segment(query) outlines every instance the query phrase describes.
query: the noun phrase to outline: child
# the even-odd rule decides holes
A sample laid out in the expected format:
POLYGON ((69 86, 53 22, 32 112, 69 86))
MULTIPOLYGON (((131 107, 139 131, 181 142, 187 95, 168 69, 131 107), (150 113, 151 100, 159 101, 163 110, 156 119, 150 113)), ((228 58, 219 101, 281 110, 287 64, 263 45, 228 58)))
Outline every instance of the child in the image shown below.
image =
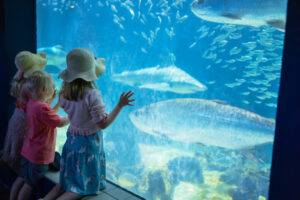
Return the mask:
POLYGON ((11 95, 16 98, 15 103, 16 107, 12 116, 9 121, 8 128, 5 140, 3 153, 1 159, 1 163, 5 163, 9 165, 15 172, 19 172, 21 161, 21 156, 20 154, 24 139, 26 138, 28 131, 28 126, 26 116, 24 112, 25 104, 27 100, 26 93, 24 86, 28 77, 35 71, 41 71, 45 68, 46 64, 46 56, 44 53, 38 54, 34 54, 28 51, 22 51, 16 55, 15 59, 15 63, 18 70, 12 81, 12 86, 10 92, 11 95))
POLYGON ((56 96, 54 81, 51 75, 42 71, 36 71, 27 79, 25 87, 31 92, 31 97, 26 105, 26 111, 29 130, 28 135, 24 142, 21 153, 22 157, 22 163, 18 178, 17 178, 12 187, 10 196, 10 200, 19 199, 25 200, 30 198, 34 185, 35 186, 48 170, 48 164, 54 161, 56 134, 56 127, 61 127, 66 126, 70 121, 66 118, 62 118, 55 113, 59 107, 59 103, 53 109, 49 106, 56 96))
POLYGON ((103 146, 103 139, 102 130, 108 127, 115 119, 123 107, 128 105, 133 106, 130 102, 135 101, 128 99, 134 94, 130 91, 122 94, 118 103, 110 114, 107 115, 99 89, 93 88, 94 82, 105 70, 105 60, 100 58, 96 59, 90 50, 81 48, 76 48, 69 52, 67 56, 67 69, 59 75, 64 80, 61 92, 62 95, 60 105, 68 115, 70 122, 67 134, 67 139, 64 145, 62 152, 60 175, 60 184, 59 182, 43 200, 56 199, 60 200, 65 199, 78 199, 85 195, 98 194, 99 190, 105 188, 105 156, 103 146))

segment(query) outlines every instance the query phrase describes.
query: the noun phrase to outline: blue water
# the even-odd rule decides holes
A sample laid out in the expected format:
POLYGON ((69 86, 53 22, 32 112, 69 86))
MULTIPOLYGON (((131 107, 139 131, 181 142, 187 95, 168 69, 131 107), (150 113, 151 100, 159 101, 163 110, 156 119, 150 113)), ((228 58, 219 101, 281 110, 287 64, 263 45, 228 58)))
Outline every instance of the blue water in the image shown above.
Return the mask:
MULTIPOLYGON (((107 70, 96 82, 102 94, 107 112, 111 111, 118 101, 120 94, 124 91, 134 90, 135 107, 126 107, 112 125, 104 131, 104 146, 107 157, 107 178, 112 181, 148 199, 174 200, 183 199, 261 199, 267 198, 272 154, 272 142, 239 149, 225 148, 221 145, 214 145, 196 136, 195 142, 186 142, 184 138, 189 137, 192 129, 201 127, 204 119, 195 117, 188 119, 183 116, 177 116, 176 110, 172 110, 173 115, 162 124, 162 129, 182 128, 186 130, 169 135, 160 129, 152 132, 142 126, 145 121, 141 120, 137 126, 131 120, 130 113, 151 104, 179 98, 205 99, 209 102, 215 102, 215 110, 227 105, 232 109, 233 117, 238 108, 251 112, 251 116, 262 116, 262 124, 271 119, 275 120, 280 75, 284 33, 270 26, 261 26, 257 27, 209 22, 196 17, 191 11, 190 6, 193 0, 161 1, 116 0, 102 1, 37 0, 37 41, 38 51, 47 52, 48 65, 45 70, 55 76, 56 88, 60 88, 61 80, 56 77, 66 67, 65 58, 67 52, 76 47, 86 47, 91 49, 97 57, 106 58, 107 70), (170 66, 179 68, 191 78, 204 85, 207 89, 203 91, 190 91, 172 79, 161 80, 172 73, 165 73, 163 77, 150 74, 170 66), (130 71, 134 76, 133 84, 125 78, 118 81, 113 78, 125 71, 130 71), (149 69, 159 65, 158 70, 152 69, 147 75, 139 76, 136 70, 149 69), (164 90, 165 84, 170 85, 164 90), (180 90, 173 90, 169 87, 176 88, 180 90), (187 91, 182 93, 177 91, 187 91)), ((160 118, 168 108, 164 107, 153 115, 152 110, 141 113, 146 121, 152 117, 160 118)), ((65 138, 66 128, 58 130, 57 150, 61 151, 65 138)), ((232 129, 239 128, 241 121, 250 119, 233 119, 235 123, 232 129)), ((195 112, 196 107, 184 107, 186 114, 195 112)), ((224 131, 216 132, 222 134, 214 140, 221 140, 224 135, 231 134, 229 129, 228 134, 224 131)), ((206 120, 208 125, 213 116, 209 115, 206 120)), ((157 126, 159 122, 153 121, 153 126, 157 126)), ((237 140, 238 136, 232 136, 232 140, 237 140)), ((61 110, 60 115, 66 115, 61 110)))

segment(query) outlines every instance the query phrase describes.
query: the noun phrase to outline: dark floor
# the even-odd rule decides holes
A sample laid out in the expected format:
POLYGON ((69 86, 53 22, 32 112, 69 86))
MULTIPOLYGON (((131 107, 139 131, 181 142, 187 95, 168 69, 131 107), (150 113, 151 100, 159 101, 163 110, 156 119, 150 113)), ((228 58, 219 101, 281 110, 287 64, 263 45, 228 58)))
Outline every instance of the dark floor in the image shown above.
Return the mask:
MULTIPOLYGON (((99 195, 93 196, 87 196, 82 199, 85 200, 138 200, 145 200, 145 199, 109 181, 107 181, 107 187, 105 190, 101 191, 99 195)), ((9 191, 12 185, 15 178, 16 178, 16 175, 9 167, 1 165, 3 166, 0 166, 0 200, 5 200, 9 199, 9 191)), ((48 172, 45 179, 38 189, 36 190, 34 199, 38 199, 40 197, 38 196, 43 196, 48 193, 53 186, 58 182, 59 178, 59 172, 48 172)))
POLYGON ((0 200, 8 200, 9 198, 9 190, 6 188, 1 184, 0 185, 0 200))

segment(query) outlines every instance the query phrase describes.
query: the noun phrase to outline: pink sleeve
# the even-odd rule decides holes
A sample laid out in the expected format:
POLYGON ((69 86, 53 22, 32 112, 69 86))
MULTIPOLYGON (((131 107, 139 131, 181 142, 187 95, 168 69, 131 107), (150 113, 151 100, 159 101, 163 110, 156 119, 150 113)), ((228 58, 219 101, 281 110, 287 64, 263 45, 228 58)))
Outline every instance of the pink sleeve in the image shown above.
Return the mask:
POLYGON ((92 89, 89 95, 87 95, 88 105, 92 119, 93 122, 97 123, 101 122, 104 118, 105 120, 107 116, 107 114, 105 110, 105 106, 102 100, 102 97, 99 90, 94 89, 93 91, 92 89))
POLYGON ((40 120, 47 125, 54 128, 58 127, 61 123, 63 119, 58 115, 57 116, 56 112, 47 104, 46 103, 44 107, 43 105, 40 111, 40 120))

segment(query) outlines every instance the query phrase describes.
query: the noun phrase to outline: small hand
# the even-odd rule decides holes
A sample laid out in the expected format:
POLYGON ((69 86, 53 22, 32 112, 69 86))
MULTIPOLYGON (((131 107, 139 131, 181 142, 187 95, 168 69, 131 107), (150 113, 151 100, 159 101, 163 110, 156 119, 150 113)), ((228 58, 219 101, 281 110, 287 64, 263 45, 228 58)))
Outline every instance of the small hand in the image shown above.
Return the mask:
POLYGON ((127 92, 127 93, 125 92, 124 91, 120 97, 119 103, 118 104, 122 107, 129 105, 129 106, 133 106, 133 104, 129 103, 135 101, 135 99, 129 99, 134 93, 131 91, 127 92))

